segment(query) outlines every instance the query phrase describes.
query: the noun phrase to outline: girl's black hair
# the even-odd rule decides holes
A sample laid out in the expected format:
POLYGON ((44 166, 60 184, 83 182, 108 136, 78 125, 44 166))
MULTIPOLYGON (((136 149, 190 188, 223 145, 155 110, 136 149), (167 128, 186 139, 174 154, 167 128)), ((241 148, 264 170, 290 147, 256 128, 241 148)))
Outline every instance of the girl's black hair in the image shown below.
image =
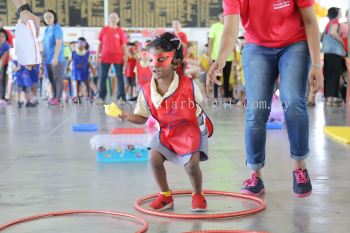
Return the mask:
POLYGON ((153 40, 149 46, 149 50, 151 48, 159 48, 163 50, 165 52, 169 52, 175 50, 174 60, 177 59, 181 60, 181 62, 182 62, 184 58, 183 54, 183 50, 181 40, 176 36, 172 33, 168 32, 166 32, 161 35, 157 37, 153 40))
POLYGON ((85 49, 88 50, 89 50, 89 46, 90 48, 89 44, 84 37, 79 37, 77 41, 84 41, 86 44, 85 49))
POLYGON ((6 42, 8 39, 8 35, 5 29, 4 28, 0 28, 0 33, 3 33, 5 36, 6 42))
POLYGON ((340 11, 340 8, 334 7, 332 7, 328 9, 328 12, 327 17, 332 20, 332 19, 336 19, 339 15, 340 11))
MULTIPOLYGON (((45 13, 49 13, 53 14, 54 18, 54 23, 55 25, 58 21, 58 18, 56 12, 54 10, 48 9, 49 10, 45 10, 43 14, 43 17, 45 13)), ((44 19, 44 16, 43 19, 42 19, 45 26, 48 26, 44 19)))

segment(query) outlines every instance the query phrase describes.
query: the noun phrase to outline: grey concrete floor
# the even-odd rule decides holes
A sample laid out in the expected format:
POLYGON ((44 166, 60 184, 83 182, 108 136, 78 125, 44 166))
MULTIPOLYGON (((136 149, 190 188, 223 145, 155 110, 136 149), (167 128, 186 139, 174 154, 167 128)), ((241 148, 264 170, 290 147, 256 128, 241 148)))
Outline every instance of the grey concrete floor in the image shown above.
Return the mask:
MULTIPOLYGON (((313 182, 313 195, 305 199, 298 199, 293 196, 291 179, 293 164, 289 156, 289 145, 286 130, 268 131, 267 158, 263 176, 266 188, 265 200, 268 209, 258 214, 241 218, 222 220, 177 220, 147 216, 136 211, 133 207, 135 199, 158 191, 147 163, 109 164, 100 164, 95 162, 95 152, 90 150, 89 140, 95 133, 78 133, 70 131, 73 123, 98 123, 100 127, 100 134, 108 133, 115 127, 137 127, 131 124, 123 123, 105 116, 103 110, 93 107, 67 105, 62 109, 56 107, 50 108, 41 103, 38 108, 31 109, 10 107, 0 109, 0 224, 18 218, 46 212, 65 210, 86 209, 108 210, 131 213, 143 218, 150 223, 149 232, 164 233, 177 233, 185 231, 207 229, 234 229, 264 231, 279 233, 317 232, 346 233, 350 232, 350 203, 349 199, 350 187, 350 146, 339 143, 325 136, 322 130, 324 125, 346 125, 346 114, 344 108, 324 108, 322 103, 314 108, 310 108, 310 157, 308 161, 309 172, 313 182)), ((244 110, 235 108, 231 109, 221 109, 216 111, 208 110, 215 124, 215 135, 210 140, 210 160, 201 164, 204 176, 204 188, 208 189, 238 192, 242 183, 248 176, 249 172, 244 163, 244 110)), ((135 232, 138 226, 135 222, 124 219, 90 215, 51 218, 23 224, 4 231, 9 233, 66 232, 104 233, 115 232, 135 232)), ((208 197, 209 213, 222 212, 255 207, 251 202, 217 197, 208 197)), ((174 190, 191 188, 183 168, 170 164, 166 164, 170 186, 174 190)), ((189 213, 190 197, 176 197, 174 212, 189 213)))

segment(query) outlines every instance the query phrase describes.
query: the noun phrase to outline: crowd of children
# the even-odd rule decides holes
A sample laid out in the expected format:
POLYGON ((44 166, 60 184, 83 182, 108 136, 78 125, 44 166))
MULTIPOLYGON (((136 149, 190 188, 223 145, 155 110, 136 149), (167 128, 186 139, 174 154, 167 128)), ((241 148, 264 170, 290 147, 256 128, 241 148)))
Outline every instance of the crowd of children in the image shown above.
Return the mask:
MULTIPOLYGON (((14 54, 10 56, 10 46, 6 41, 6 35, 0 31, 0 69, 4 66, 6 58, 11 56, 10 68, 8 71, 9 77, 7 94, 7 98, 2 99, 0 105, 11 104, 12 89, 17 90, 17 96, 16 100, 18 108, 24 107, 35 107, 39 103, 38 98, 39 93, 42 99, 49 99, 52 92, 49 82, 45 82, 48 72, 45 66, 41 65, 31 66, 22 66, 18 63, 14 54)), ((78 104, 84 100, 92 103, 98 92, 97 82, 98 76, 98 71, 92 61, 93 53, 91 53, 89 44, 84 37, 79 37, 77 40, 70 43, 70 55, 66 57, 67 61, 66 70, 66 86, 63 100, 78 104)), ((124 73, 126 100, 132 101, 136 101, 138 93, 143 85, 151 80, 152 73, 149 67, 148 60, 148 48, 151 41, 147 40, 143 44, 136 41, 127 43, 128 53, 128 59, 123 71, 124 73)), ((208 71, 211 61, 207 48, 207 44, 201 49, 198 56, 198 49, 195 43, 189 43, 186 45, 182 44, 186 48, 186 55, 180 67, 185 75, 193 79, 198 83, 205 101, 210 99, 212 89, 206 87, 206 72, 208 71)), ((244 80, 241 66, 240 49, 235 52, 235 59, 232 66, 233 71, 231 75, 230 87, 233 99, 239 99, 244 98, 244 80)), ((113 66, 109 75, 113 78, 113 66)), ((113 82, 108 86, 113 90, 113 82)))

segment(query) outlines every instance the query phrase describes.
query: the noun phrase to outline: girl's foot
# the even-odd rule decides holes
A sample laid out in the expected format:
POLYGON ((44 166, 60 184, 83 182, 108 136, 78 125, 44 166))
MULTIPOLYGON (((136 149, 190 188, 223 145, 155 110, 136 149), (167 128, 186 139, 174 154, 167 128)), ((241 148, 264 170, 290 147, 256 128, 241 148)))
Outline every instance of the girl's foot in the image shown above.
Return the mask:
POLYGON ((76 104, 80 104, 81 102, 81 101, 80 97, 76 97, 76 96, 72 98, 72 102, 76 104))
POLYGON ((25 102, 18 101, 17 103, 17 107, 20 108, 21 108, 24 103, 25 102))
POLYGON ((197 212, 203 212, 207 211, 207 203, 206 199, 203 194, 199 194, 197 193, 192 195, 192 211, 197 212))
POLYGON ((55 99, 51 99, 49 102, 49 105, 53 106, 57 106, 60 105, 60 101, 56 98, 53 98, 55 99))
POLYGON ((172 196, 166 197, 165 195, 161 194, 159 194, 157 198, 150 204, 150 208, 151 208, 159 212, 164 210, 173 208, 174 204, 174 202, 172 196))

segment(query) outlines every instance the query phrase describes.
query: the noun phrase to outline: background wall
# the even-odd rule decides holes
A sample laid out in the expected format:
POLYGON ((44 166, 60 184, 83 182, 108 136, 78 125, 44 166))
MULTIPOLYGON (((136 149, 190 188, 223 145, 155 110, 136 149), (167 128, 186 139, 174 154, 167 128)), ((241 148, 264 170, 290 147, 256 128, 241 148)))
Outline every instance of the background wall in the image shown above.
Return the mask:
MULTIPOLYGON (((122 26, 127 27, 167 27, 171 26, 171 21, 176 18, 180 20, 185 27, 205 27, 209 26, 216 20, 222 4, 222 0, 108 0, 107 3, 109 12, 113 11, 119 13, 121 20, 122 26)), ((54 9, 58 14, 60 24, 66 26, 87 26, 96 27, 104 25, 104 0, 28 0, 32 7, 33 11, 41 16, 45 9, 54 9)), ((16 10, 13 4, 8 0, 0 0, 0 15, 8 25, 14 25, 16 22, 16 10)))

